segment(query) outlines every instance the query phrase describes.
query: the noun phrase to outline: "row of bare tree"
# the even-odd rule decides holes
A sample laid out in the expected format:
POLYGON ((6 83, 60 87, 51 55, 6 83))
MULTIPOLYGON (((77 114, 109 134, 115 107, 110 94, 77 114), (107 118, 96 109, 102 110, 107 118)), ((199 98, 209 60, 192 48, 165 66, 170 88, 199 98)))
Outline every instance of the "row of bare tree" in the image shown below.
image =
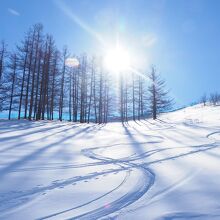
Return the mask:
POLYGON ((11 119, 16 114, 17 119, 42 120, 46 119, 50 120, 54 119, 76 121, 83 123, 92 121, 98 123, 106 123, 110 119, 119 119, 124 122, 130 119, 139 120, 150 114, 155 120, 158 113, 167 110, 171 107, 172 100, 168 98, 168 91, 165 90, 165 83, 156 72, 154 67, 151 69, 150 74, 146 74, 144 77, 130 73, 120 75, 119 83, 111 73, 106 71, 102 64, 102 59, 94 57, 90 58, 85 54, 72 58, 66 46, 61 53, 57 48, 51 35, 44 35, 42 24, 36 24, 29 29, 25 36, 24 40, 17 45, 13 52, 7 51, 7 45, 3 41, 0 46, 0 111, 8 111, 8 118, 11 119))
POLYGON ((208 102, 213 105, 215 106, 220 104, 220 94, 217 92, 213 93, 212 92, 209 96, 206 94, 204 94, 201 98, 200 102, 204 104, 205 107, 207 103, 208 102))

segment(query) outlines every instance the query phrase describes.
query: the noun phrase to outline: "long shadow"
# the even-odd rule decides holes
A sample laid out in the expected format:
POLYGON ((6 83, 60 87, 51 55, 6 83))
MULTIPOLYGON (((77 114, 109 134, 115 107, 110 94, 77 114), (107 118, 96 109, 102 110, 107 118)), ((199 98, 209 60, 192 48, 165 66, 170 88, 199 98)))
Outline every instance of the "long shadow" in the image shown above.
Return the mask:
POLYGON ((170 123, 161 123, 161 122, 157 120, 153 121, 156 123, 150 122, 150 120, 141 120, 140 122, 145 125, 148 129, 154 131, 166 129, 171 129, 176 127, 173 125, 168 124, 170 123))
POLYGON ((0 134, 4 134, 8 133, 6 134, 13 133, 19 131, 19 132, 27 129, 34 128, 32 129, 39 128, 45 126, 45 124, 41 124, 33 126, 29 125, 25 125, 27 124, 21 126, 14 128, 15 127, 11 128, 10 129, 10 125, 9 127, 5 127, 5 128, 0 126, 0 130, 0 134), (1 130, 4 130, 3 133, 1 130))
MULTIPOLYGON (((1 150, 0 149, 0 153, 3 153, 16 148, 24 147, 29 144, 40 141, 52 136, 56 135, 60 133, 67 132, 67 131, 79 126, 80 125, 74 125, 70 127, 60 131, 54 132, 52 134, 44 135, 40 138, 39 138, 36 140, 29 141, 25 142, 19 142, 19 146, 17 143, 9 147, 5 148, 1 150)), ((21 137, 23 137, 22 134, 21 137)), ((1 137, 0 140, 1 142, 1 137)), ((62 125, 61 127, 63 127, 62 125)), ((47 130, 48 132, 48 129, 47 130)))
POLYGON ((9 140, 15 139, 26 136, 35 134, 39 133, 43 133, 51 130, 60 128, 65 126, 67 125, 60 125, 56 126, 47 128, 43 128, 36 131, 32 131, 25 133, 23 133, 19 135, 15 135, 7 137, 1 138, 0 139, 1 142, 9 140))
MULTIPOLYGON (((127 157, 122 158, 118 159, 111 159, 111 161, 104 161, 96 162, 80 164, 73 164, 54 166, 43 166, 31 168, 24 168, 12 170, 11 172, 16 172, 31 171, 48 170, 67 169, 79 168, 93 166, 108 164, 115 162, 119 162, 134 161, 144 157, 145 155, 148 156, 152 155, 152 154, 156 153, 157 150, 150 150, 141 155, 136 155, 136 153, 127 157)), ((82 150, 83 154, 88 157, 88 153, 91 157, 91 153, 98 149, 103 149, 112 148, 118 146, 123 146, 128 147, 129 144, 135 144, 136 142, 134 143, 123 143, 108 145, 100 146, 93 148, 86 149, 82 150)), ((147 141, 145 142, 139 142, 140 145, 160 143, 159 141, 147 141)), ((160 149, 157 151, 161 151, 166 149, 160 149)), ((95 156, 94 159, 97 159, 95 156)), ((101 158, 101 156, 98 157, 101 158)))
POLYGON ((141 145, 140 144, 134 137, 128 128, 129 124, 126 125, 128 125, 127 127, 124 123, 123 126, 125 133, 130 141, 132 142, 130 143, 134 143, 132 145, 135 149, 136 150, 138 151, 138 154, 142 154, 146 152, 143 150, 141 145))
MULTIPOLYGON (((145 163, 145 165, 148 165, 160 163, 162 162, 171 160, 184 157, 187 156, 195 154, 202 152, 203 152, 216 148, 220 147, 219 146, 218 144, 214 145, 207 144, 205 145, 199 145, 187 147, 181 147, 184 148, 200 148, 197 150, 192 150, 186 153, 176 154, 178 155, 173 156, 169 156, 165 158, 152 161, 148 163, 145 163)), ((172 149, 176 149, 174 148, 169 148, 172 149)))
MULTIPOLYGON (((220 142, 216 143, 200 145, 191 146, 178 148, 179 147, 174 147, 161 149, 161 151, 158 151, 154 152, 155 154, 160 152, 163 151, 168 151, 174 149, 189 149, 189 152, 183 153, 178 153, 172 156, 167 156, 161 159, 155 159, 151 161, 146 163, 142 163, 141 166, 145 166, 148 167, 153 164, 157 164, 163 162, 176 159, 178 158, 182 158, 191 155, 196 154, 201 152, 205 152, 215 148, 219 147, 219 143, 220 142)), ((183 215, 183 216, 179 215, 172 215, 168 217, 168 216, 165 218, 161 218, 161 220, 164 219, 170 220, 173 219, 185 219, 184 216, 185 216, 195 218, 200 216, 200 214, 196 215, 183 215)), ((128 129, 128 128, 124 126, 126 132, 129 138, 134 140, 131 133, 128 129)), ((135 144, 134 146, 137 151, 138 149, 140 153, 141 152, 138 144, 135 144)), ((142 153, 142 155, 146 158, 147 158, 153 154, 146 154, 142 153)), ((142 158, 141 156, 140 159, 142 158)), ((216 215, 219 216, 220 216, 220 215, 216 215)), ((203 216, 202 214, 201 216, 203 216)), ((209 216, 208 214, 207 216, 209 216)), ((211 214, 210 216, 212 216, 211 214)), ((214 214, 213 216, 215 216, 214 214)))
MULTIPOLYGON (((181 153, 176 155, 170 156, 160 159, 158 159, 144 163, 138 164, 132 163, 132 161, 142 159, 143 157, 147 158, 154 154, 164 150, 169 150, 175 148, 167 148, 151 150, 147 152, 143 147, 143 143, 139 142, 132 133, 129 128, 131 128, 129 123, 124 123, 123 126, 125 135, 127 136, 130 141, 124 145, 128 145, 133 148, 134 148, 137 153, 136 157, 130 156, 132 157, 121 158, 117 160, 110 158, 102 157, 99 155, 97 156, 94 152, 94 150, 105 146, 87 149, 92 153, 90 158, 96 159, 100 159, 100 164, 106 164, 110 163, 112 164, 117 163, 125 165, 117 170, 122 171, 125 169, 140 168, 145 168, 149 173, 148 167, 152 164, 156 164, 161 162, 183 157, 193 154, 209 150, 218 147, 218 144, 211 144, 185 147, 193 150, 186 153, 181 153)), ((154 181, 154 175, 152 172, 151 176, 146 175, 145 181, 148 181, 147 178, 152 178, 149 184, 143 186, 141 194, 136 192, 129 192, 126 196, 119 199, 113 202, 111 209, 105 211, 104 207, 99 208, 88 213, 83 214, 78 216, 79 218, 92 217, 102 217, 107 214, 112 213, 131 204, 145 194, 154 181)), ((2 169, 3 171, 0 170, 0 177, 4 177, 4 175, 13 170, 25 164, 31 160, 34 160, 53 146, 58 147, 69 138, 73 138, 81 134, 83 134, 102 129, 98 126, 94 125, 94 126, 84 128, 73 134, 67 136, 56 142, 51 143, 42 148, 37 150, 4 168, 2 169)), ((45 188, 40 188, 38 193, 43 191, 52 189, 58 186, 64 186, 67 184, 74 183, 76 177, 74 177, 54 185, 49 186, 45 188)), ((44 218, 52 217, 77 208, 77 206, 59 213, 55 213, 44 218)), ((36 191, 28 191, 26 195, 32 195, 36 191)), ((111 170, 105 172, 115 172, 115 169, 111 170)), ((90 176, 86 176, 89 178, 98 174, 94 174, 90 176)), ((86 177, 80 177, 78 180, 81 180, 86 177)), ((94 201, 89 201, 89 202, 84 204, 84 205, 88 204, 94 201)), ((166 218, 169 219, 176 219, 174 218, 166 218)), ((57 131, 60 132, 65 132, 63 131, 57 131)))
POLYGON ((3 178, 9 171, 13 170, 17 167, 19 167, 29 162, 34 160, 51 148, 54 147, 63 147, 58 145, 60 145, 64 142, 70 138, 73 138, 81 134, 86 132, 94 126, 89 126, 91 127, 87 127, 83 129, 82 129, 75 133, 67 136, 55 142, 49 144, 44 147, 37 150, 27 155, 16 161, 1 169, 0 170, 0 177, 3 178))
POLYGON ((12 121, 13 120, 9 120, 2 122, 0 119, 0 128, 1 134, 13 132, 18 131, 26 130, 28 128, 35 128, 45 126, 45 125, 50 122, 45 121, 41 122, 39 121, 35 122, 37 121, 20 120, 12 121), (2 132, 1 130, 7 130, 2 132))
MULTIPOLYGON (((137 190, 136 187, 130 193, 130 191, 123 196, 116 200, 111 203, 110 204, 110 208, 108 209, 103 208, 105 207, 101 207, 90 212, 85 213, 76 217, 78 219, 82 219, 87 217, 89 219, 98 218, 96 217, 101 217, 119 210, 131 204, 137 200, 145 194, 153 183, 154 179, 151 173, 148 169, 143 169, 146 170, 142 173, 144 173, 143 178, 140 184, 138 181, 137 190)), ((121 165, 121 161, 117 163, 122 167, 117 170, 117 169, 110 170, 105 172, 125 171, 127 169, 131 170, 130 169, 131 165, 129 162, 124 162, 122 163, 128 167, 126 168, 127 167, 121 165)), ((118 162, 115 161, 107 158, 101 158, 99 159, 106 164, 108 161, 114 164, 118 162)), ((74 209, 78 207, 73 207, 72 209, 66 210, 65 210, 61 213, 55 213, 50 216, 54 216, 74 209)), ((74 134, 78 136, 81 132, 85 133, 87 132, 89 128, 85 128, 85 129, 76 133, 74 134)), ((32 158, 36 156, 39 152, 34 152, 34 155, 29 155, 28 158, 32 158)), ((51 144, 42 149, 44 152, 45 148, 49 148, 51 144)), ((60 143, 64 141, 63 139, 59 141, 60 143)), ((41 148, 40 152, 42 154, 42 150, 41 148)), ((131 166, 135 169, 136 166, 133 167, 133 165, 131 166)), ((66 183, 68 182, 69 184, 69 181, 65 181, 66 183)), ((89 203, 85 203, 85 205, 87 204, 89 203)), ((73 135, 70 136, 73 137, 73 135)))
POLYGON ((139 120, 134 120, 134 121, 137 125, 141 126, 141 121, 139 120))

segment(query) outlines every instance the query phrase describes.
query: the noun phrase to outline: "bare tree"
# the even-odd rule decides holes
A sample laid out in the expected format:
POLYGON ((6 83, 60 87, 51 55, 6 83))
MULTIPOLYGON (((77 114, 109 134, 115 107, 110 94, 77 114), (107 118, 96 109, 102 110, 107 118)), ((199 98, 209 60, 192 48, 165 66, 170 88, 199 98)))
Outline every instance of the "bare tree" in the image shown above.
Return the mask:
POLYGON ((119 86, 120 94, 120 112, 121 122, 124 123, 124 84, 123 75, 120 75, 120 79, 118 80, 120 80, 119 84, 120 82, 120 88, 119 86))
POLYGON ((215 107, 220 101, 220 94, 216 92, 215 93, 211 93, 210 95, 210 99, 209 97, 210 100, 210 104, 211 102, 215 107))
POLYGON ((20 93, 19 106, 18 115, 18 119, 22 118, 21 117, 22 105, 24 93, 25 79, 26 75, 27 63, 28 62, 29 46, 30 38, 29 33, 28 35, 24 41, 23 43, 22 41, 22 46, 19 46, 17 47, 20 58, 19 56, 19 65, 21 70, 22 68, 22 79, 20 93))
POLYGON ((29 110, 29 114, 28 119, 31 120, 32 116, 33 106, 34 102, 34 98, 35 82, 37 66, 40 56, 39 58, 40 49, 41 37, 42 32, 41 34, 43 28, 41 24, 39 24, 35 26, 36 31, 36 35, 34 45, 34 50, 33 62, 32 73, 31 78, 32 76, 31 88, 30 105, 29 110))
POLYGON ((11 54, 10 58, 10 62, 9 66, 10 72, 8 76, 9 83, 10 81, 11 83, 10 96, 9 113, 8 117, 9 121, 11 118, 11 114, 13 101, 14 95, 15 86, 17 69, 17 58, 16 54, 11 54))
POLYGON ((0 46, 0 111, 4 109, 3 103, 7 95, 6 94, 7 90, 4 85, 4 81, 3 77, 5 68, 5 62, 7 55, 6 47, 6 43, 3 41, 1 41, 0 46))
POLYGON ((79 102, 80 108, 79 117, 80 123, 83 123, 87 121, 86 116, 87 98, 87 65, 87 56, 85 55, 83 55, 81 60, 80 77, 80 98, 79 102))
POLYGON ((168 93, 169 93, 165 88, 165 81, 161 79, 160 75, 157 74, 155 69, 153 66, 151 72, 148 76, 150 81, 150 84, 148 88, 149 96, 150 104, 149 102, 150 112, 154 120, 157 118, 157 114, 161 112, 165 111, 171 108, 172 106, 173 100, 168 97, 168 93))
POLYGON ((30 35, 30 49, 28 57, 27 76, 26 90, 25 99, 25 104, 24 117, 26 120, 27 116, 29 98, 29 95, 30 83, 32 67, 34 51, 34 47, 37 28, 36 26, 33 26, 33 30, 32 28, 29 33, 30 35))
POLYGON ((74 68, 73 72, 72 81, 73 79, 72 84, 72 97, 73 113, 73 121, 76 122, 78 118, 78 111, 79 95, 79 83, 80 75, 79 77, 80 73, 80 65, 77 66, 79 67, 74 68))
POLYGON ((3 41, 1 41, 0 48, 0 81, 1 81, 4 69, 4 62, 6 54, 6 43, 3 41))
POLYGON ((63 115, 64 99, 64 86, 65 80, 66 66, 67 52, 67 48, 65 47, 63 51, 63 64, 62 71, 61 86, 60 94, 59 107, 59 120, 62 121, 63 115))
POLYGON ((94 95, 94 88, 93 88, 95 83, 94 79, 95 69, 95 58, 93 57, 91 61, 91 69, 90 84, 90 91, 89 96, 88 111, 88 116, 87 120, 88 124, 90 122, 91 114, 92 103, 92 99, 94 95))
POLYGON ((51 84, 51 89, 50 106, 50 119, 53 120, 54 118, 55 101, 56 90, 56 86, 57 78, 59 74, 58 66, 59 52, 60 51, 56 50, 54 52, 52 63, 51 72, 52 70, 51 82, 52 86, 51 84))
POLYGON ((204 95, 201 97, 201 104, 202 102, 205 107, 206 105, 207 99, 207 95, 206 94, 202 94, 204 95))

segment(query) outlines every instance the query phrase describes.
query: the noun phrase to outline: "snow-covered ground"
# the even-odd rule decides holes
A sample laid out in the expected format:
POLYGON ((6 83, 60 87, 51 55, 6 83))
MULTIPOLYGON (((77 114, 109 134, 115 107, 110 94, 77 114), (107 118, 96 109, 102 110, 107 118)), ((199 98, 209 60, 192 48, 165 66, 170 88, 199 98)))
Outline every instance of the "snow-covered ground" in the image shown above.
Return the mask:
POLYGON ((109 219, 132 220, 136 219, 145 220, 154 220, 196 219, 201 220, 220 219, 220 107, 203 107, 199 105, 163 115, 157 120, 145 120, 134 122, 130 122, 124 126, 119 123, 110 123, 106 125, 84 124, 76 124, 65 122, 44 122, 15 121, 0 120, 0 219, 28 220, 33 219, 109 219))

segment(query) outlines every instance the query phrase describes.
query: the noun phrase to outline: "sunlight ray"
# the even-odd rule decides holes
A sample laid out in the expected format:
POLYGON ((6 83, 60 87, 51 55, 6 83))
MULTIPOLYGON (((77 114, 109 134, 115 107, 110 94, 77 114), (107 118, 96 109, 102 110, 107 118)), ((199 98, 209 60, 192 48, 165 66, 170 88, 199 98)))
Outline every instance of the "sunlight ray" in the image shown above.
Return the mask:
POLYGON ((66 16, 67 16, 75 23, 84 30, 96 39, 103 45, 101 46, 106 46, 106 44, 101 35, 92 28, 87 24, 72 11, 63 1, 55 1, 56 5, 61 9, 66 16))

